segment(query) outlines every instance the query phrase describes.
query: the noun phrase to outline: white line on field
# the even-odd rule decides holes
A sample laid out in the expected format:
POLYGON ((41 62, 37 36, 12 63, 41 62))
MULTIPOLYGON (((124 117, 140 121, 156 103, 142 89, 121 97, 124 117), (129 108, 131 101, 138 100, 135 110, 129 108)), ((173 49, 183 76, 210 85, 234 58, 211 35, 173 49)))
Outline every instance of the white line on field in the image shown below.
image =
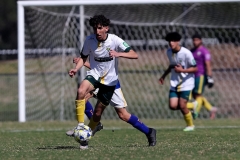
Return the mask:
MULTIPOLYGON (((23 128, 23 130, 19 129, 21 130, 11 129, 1 130, 0 132, 37 132, 54 131, 63 131, 67 130, 66 128, 62 128, 48 129, 40 128, 42 129, 28 129, 24 130, 23 128)), ((196 129, 223 129, 236 128, 240 128, 240 126, 197 126, 196 129)), ((156 129, 158 130, 165 129, 163 130, 168 129, 182 129, 185 127, 169 126, 159 127, 159 126, 157 127, 151 127, 156 129)), ((136 129, 132 127, 104 127, 104 130, 113 130, 130 129, 136 129)))

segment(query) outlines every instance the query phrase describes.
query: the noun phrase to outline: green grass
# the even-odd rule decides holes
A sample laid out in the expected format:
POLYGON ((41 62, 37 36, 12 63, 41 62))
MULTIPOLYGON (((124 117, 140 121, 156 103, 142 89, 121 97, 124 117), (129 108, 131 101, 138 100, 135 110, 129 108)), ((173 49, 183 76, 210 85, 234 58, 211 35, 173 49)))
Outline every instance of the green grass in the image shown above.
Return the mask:
POLYGON ((239 137, 240 129, 240 119, 233 119, 231 120, 216 120, 212 121, 206 120, 199 120, 195 121, 195 124, 198 128, 193 132, 183 132, 184 122, 180 120, 144 120, 145 123, 153 127, 157 127, 157 145, 154 147, 147 147, 147 141, 145 135, 134 129, 132 129, 130 125, 119 121, 102 121, 104 125, 105 129, 98 133, 91 139, 88 150, 79 150, 78 144, 70 137, 65 136, 65 131, 75 126, 75 122, 30 122, 24 123, 8 122, 0 123, 1 132, 0 133, 0 157, 5 160, 24 159, 98 159, 170 159, 192 159, 225 159, 240 159, 240 141, 239 137))

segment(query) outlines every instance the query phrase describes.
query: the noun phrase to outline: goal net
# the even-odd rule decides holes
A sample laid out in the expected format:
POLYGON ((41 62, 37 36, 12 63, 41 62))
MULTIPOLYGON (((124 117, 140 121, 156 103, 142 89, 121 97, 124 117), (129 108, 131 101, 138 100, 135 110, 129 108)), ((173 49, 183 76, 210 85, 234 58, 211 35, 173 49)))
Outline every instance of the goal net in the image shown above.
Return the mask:
MULTIPOLYGON (((204 96, 215 106, 218 108, 217 118, 223 118, 240 117, 240 99, 238 96, 240 86, 239 82, 240 76, 240 61, 239 57, 240 51, 239 45, 240 39, 240 24, 239 17, 240 3, 178 3, 176 4, 149 4, 105 5, 63 6, 32 6, 24 7, 25 17, 24 25, 25 31, 25 70, 26 120, 70 120, 75 119, 75 107, 74 102, 78 84, 84 76, 86 70, 82 70, 77 77, 72 79, 68 75, 68 70, 75 66, 72 62, 73 58, 79 55, 84 38, 93 32, 88 22, 89 18, 96 14, 103 14, 111 20, 110 33, 114 33, 126 41, 139 55, 139 60, 134 60, 120 59, 119 68, 119 74, 122 90, 128 105, 128 110, 141 118, 150 119, 169 119, 183 117, 180 113, 169 110, 168 105, 169 75, 163 87, 157 81, 168 66, 168 61, 166 55, 166 49, 169 47, 164 38, 167 33, 173 31, 178 31, 182 36, 182 45, 190 49, 192 47, 191 36, 196 32, 202 35, 204 44, 211 51, 212 59, 213 77, 215 81, 215 86, 211 89, 205 88, 204 96)), ((103 115, 103 119, 115 119, 117 116, 113 108, 109 105, 103 115)), ((200 118, 209 118, 208 111, 203 107, 200 113, 200 118)), ((91 103, 94 105, 96 101, 92 98, 91 103)))

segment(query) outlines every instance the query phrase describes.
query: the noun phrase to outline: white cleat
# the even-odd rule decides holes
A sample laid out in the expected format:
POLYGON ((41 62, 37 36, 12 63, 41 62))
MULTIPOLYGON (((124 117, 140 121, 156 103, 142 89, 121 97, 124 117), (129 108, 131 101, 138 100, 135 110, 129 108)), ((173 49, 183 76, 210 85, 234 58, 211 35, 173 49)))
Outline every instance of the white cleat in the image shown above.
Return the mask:
POLYGON ((82 141, 84 142, 80 142, 80 149, 83 150, 88 149, 88 141, 82 141))
POLYGON ((187 126, 187 127, 182 130, 187 132, 190 131, 194 131, 195 130, 195 126, 187 126))
POLYGON ((74 129, 67 131, 66 134, 67 136, 74 137, 74 129))
POLYGON ((74 130, 75 128, 78 129, 84 128, 84 125, 79 125, 73 129, 66 132, 66 135, 72 137, 74 137, 74 130))

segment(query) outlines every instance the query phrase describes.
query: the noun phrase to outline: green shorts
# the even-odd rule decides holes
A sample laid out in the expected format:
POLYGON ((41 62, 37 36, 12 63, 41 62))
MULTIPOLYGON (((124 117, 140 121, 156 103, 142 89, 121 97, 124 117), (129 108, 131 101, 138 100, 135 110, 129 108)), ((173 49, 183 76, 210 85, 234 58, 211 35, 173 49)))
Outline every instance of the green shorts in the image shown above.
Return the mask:
POLYGON ((97 98, 100 102, 106 106, 109 105, 110 102, 114 92, 115 88, 115 86, 108 86, 100 83, 100 80, 96 80, 93 76, 89 75, 87 76, 86 76, 84 80, 86 80, 90 82, 94 87, 95 88, 99 88, 98 95, 97 93, 97 98))
POLYGON ((199 77, 195 77, 195 86, 193 90, 193 94, 202 94, 204 91, 204 86, 206 85, 207 79, 206 81, 206 76, 202 75, 199 77))
POLYGON ((179 92, 170 90, 169 93, 169 98, 176 98, 174 97, 178 98, 182 98, 187 100, 188 101, 191 94, 191 91, 183 91, 179 92))

